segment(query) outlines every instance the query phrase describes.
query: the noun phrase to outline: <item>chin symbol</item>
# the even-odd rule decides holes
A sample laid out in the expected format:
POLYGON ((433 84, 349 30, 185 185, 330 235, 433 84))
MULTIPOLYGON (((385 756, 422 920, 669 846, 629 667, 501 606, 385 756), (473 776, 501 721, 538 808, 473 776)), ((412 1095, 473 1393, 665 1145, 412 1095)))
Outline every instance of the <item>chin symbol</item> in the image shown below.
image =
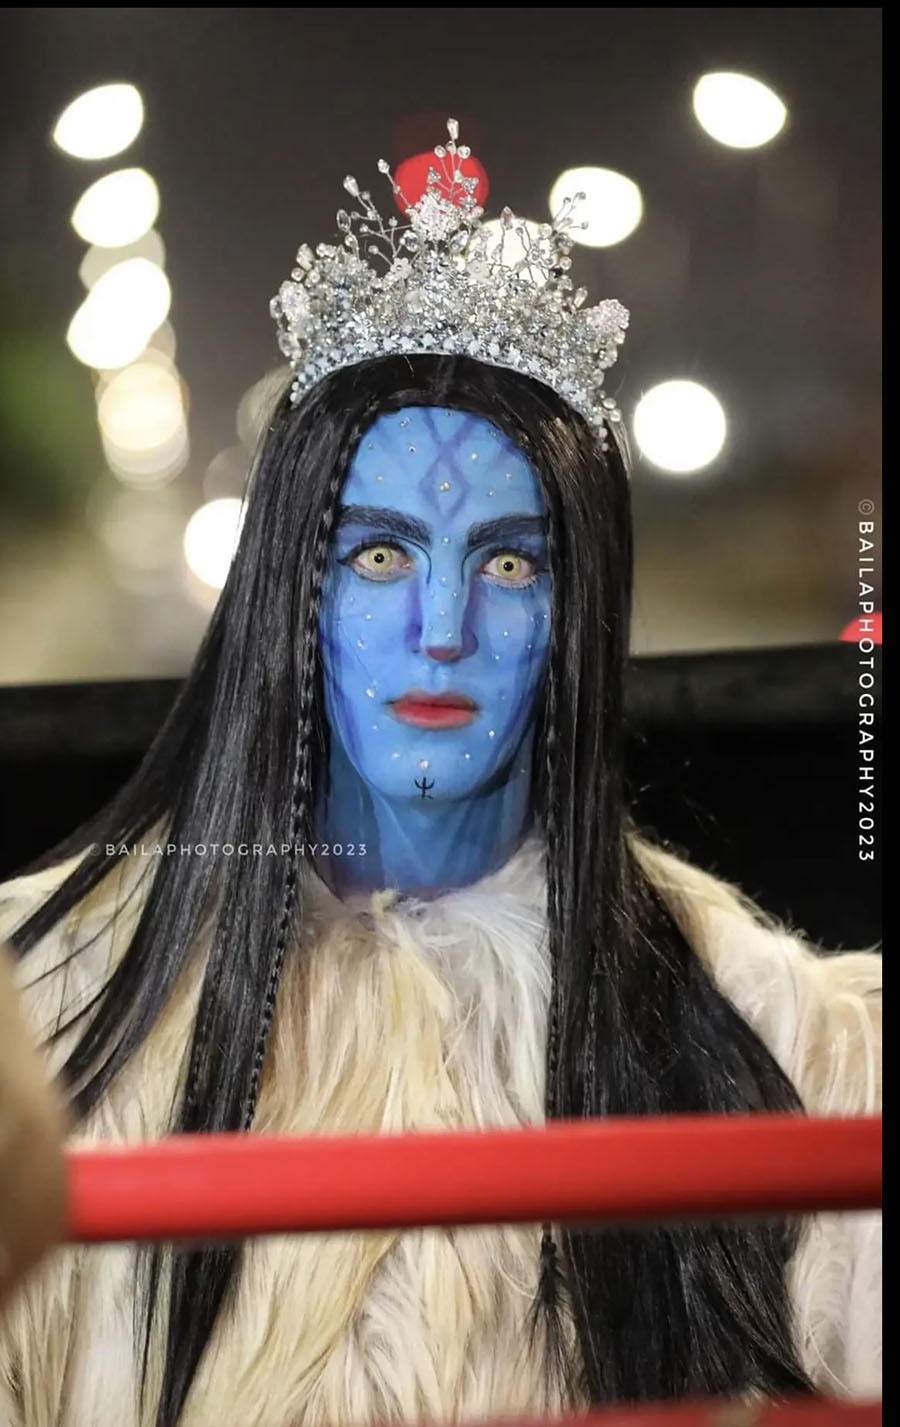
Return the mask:
POLYGON ((420 792, 423 800, 431 797, 430 789, 434 787, 434 780, 429 781, 423 776, 423 780, 414 780, 414 785, 420 792))

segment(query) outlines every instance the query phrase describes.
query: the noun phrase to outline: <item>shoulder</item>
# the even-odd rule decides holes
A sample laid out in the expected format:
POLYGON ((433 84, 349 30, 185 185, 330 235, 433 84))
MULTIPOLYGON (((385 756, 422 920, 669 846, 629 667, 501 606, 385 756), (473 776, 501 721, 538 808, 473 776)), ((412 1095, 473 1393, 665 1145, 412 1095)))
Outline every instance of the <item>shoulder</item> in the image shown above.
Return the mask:
MULTIPOLYGON (((59 1073, 90 1023, 89 1014, 100 1002, 135 933, 159 862, 156 857, 130 856, 116 860, 102 880, 55 923, 20 960, 16 969, 19 993, 33 1039, 42 1047, 45 1064, 53 1075, 59 1073)), ((166 1131, 184 1067, 184 1051, 190 1041, 208 948, 202 940, 168 1001, 160 1009, 151 1027, 85 1120, 78 1121, 78 1140, 155 1138, 166 1131)), ((79 859, 0 885, 0 925, 7 936, 18 928, 61 886, 79 859)), ((114 1036, 126 1032, 129 1009, 126 1005, 114 1036)))
MULTIPOLYGON (((106 983, 131 935, 142 901, 139 869, 118 862, 93 890, 62 915, 16 963, 15 976, 24 1012, 34 1037, 42 1044, 55 1035, 61 1022, 89 1007, 106 983)), ((78 867, 83 853, 53 866, 0 883, 0 944, 11 939, 60 888, 78 867)), ((49 1059, 54 1068, 64 1059, 69 1043, 66 1036, 54 1043, 49 1059)))
POLYGON ((808 1112, 826 1115, 879 1114, 881 1106, 881 1011, 882 957, 876 949, 827 953, 800 934, 761 912, 738 888, 638 838, 634 841, 635 853, 718 986, 760 1036, 795 1085, 808 1112))

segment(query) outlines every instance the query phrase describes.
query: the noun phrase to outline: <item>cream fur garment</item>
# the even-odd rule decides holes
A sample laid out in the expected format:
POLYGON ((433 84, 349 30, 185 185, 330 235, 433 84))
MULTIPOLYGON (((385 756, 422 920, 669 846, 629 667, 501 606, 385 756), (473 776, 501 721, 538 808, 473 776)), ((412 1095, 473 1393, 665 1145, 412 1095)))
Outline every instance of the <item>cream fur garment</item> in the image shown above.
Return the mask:
MULTIPOLYGON (((550 979, 544 943, 545 884, 540 846, 530 841, 498 874, 424 904, 385 893, 344 905, 311 877, 312 917, 302 950, 288 955, 255 1130, 295 1134, 511 1126, 542 1121, 545 1024, 550 979)), ((379 1421, 447 1421, 556 1407, 541 1394, 541 1338, 530 1343, 527 1324, 538 1271, 539 1228, 509 1227, 286 1237, 251 1241, 235 1302, 219 1323, 188 1400, 182 1427, 348 1427, 379 1421)), ((667 854, 637 843, 639 854, 720 987, 768 1045, 813 1114, 855 1115, 880 1110, 880 956, 866 951, 822 957, 795 935, 760 920, 733 889, 667 854)), ((134 1248, 59 1249, 20 1295, 0 1329, 0 1427, 148 1427, 137 1411, 133 1288, 134 1248)), ((880 1214, 823 1215, 808 1225, 790 1277, 802 1360, 821 1390, 859 1396, 880 1392, 880 1214)), ((22 974, 28 1011, 39 1035, 51 1030, 61 1009, 84 1004, 121 954, 135 924, 151 859, 130 858, 25 960, 22 974), (118 904, 115 925, 68 962, 67 954, 103 927, 118 904)), ((165 1133, 197 1003, 203 946, 168 1010, 77 1137, 81 1141, 146 1139, 165 1133)), ((10 882, 0 890, 0 936, 20 924, 69 870, 70 865, 10 882)), ((151 1360, 150 1403, 160 1380, 162 1346, 157 1341, 151 1360)), ((57 1065, 71 1042, 53 1048, 57 1065)))

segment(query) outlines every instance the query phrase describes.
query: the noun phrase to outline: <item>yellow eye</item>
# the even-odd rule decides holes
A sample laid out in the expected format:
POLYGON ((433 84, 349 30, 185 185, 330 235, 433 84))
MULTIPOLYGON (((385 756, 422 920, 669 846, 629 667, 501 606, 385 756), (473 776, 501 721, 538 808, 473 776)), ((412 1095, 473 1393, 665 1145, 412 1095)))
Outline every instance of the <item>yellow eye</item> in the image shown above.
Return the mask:
POLYGON ((518 585, 529 583, 536 573, 535 565, 528 559, 512 551, 501 551, 485 564, 482 571, 497 582, 518 585))
POLYGON ((365 578, 376 580, 392 579, 403 573, 411 567, 412 561, 398 548, 383 544, 368 547, 360 551, 353 560, 353 568, 365 578))

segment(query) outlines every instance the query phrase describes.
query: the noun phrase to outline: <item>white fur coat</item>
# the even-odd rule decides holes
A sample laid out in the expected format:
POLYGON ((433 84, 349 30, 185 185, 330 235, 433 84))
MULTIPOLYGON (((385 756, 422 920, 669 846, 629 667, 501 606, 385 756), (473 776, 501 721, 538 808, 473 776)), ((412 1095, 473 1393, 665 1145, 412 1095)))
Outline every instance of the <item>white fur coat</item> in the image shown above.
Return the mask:
MULTIPOLYGON (((542 1121, 545 1024, 550 977, 544 949, 544 885, 541 849, 529 842, 499 874, 425 904, 398 900, 389 892, 343 905, 313 878, 313 945, 287 959, 255 1131, 300 1134, 512 1126, 542 1121)), ((526 1323, 536 1284, 539 1228, 507 1227, 275 1237, 252 1241, 234 1303, 218 1324, 183 1415, 183 1427, 343 1427, 378 1422, 450 1421, 556 1408, 541 1394, 541 1337, 530 1343, 526 1323)), ((813 1114, 855 1115, 880 1110, 880 956, 866 951, 822 957, 795 935, 759 919, 732 887, 640 842, 637 851, 719 985, 768 1045, 813 1114)), ((16 1300, 0 1329, 0 1427, 149 1427, 136 1408, 132 1246, 58 1250, 16 1300)), ((800 1349, 807 1369, 823 1391, 863 1397, 880 1393, 880 1214, 825 1215, 809 1223, 790 1273, 800 1349)), ((45 1035, 60 1011, 86 1001, 125 948, 140 906, 138 859, 129 859, 25 960, 22 983, 35 1031, 45 1035), (66 952, 108 921, 112 904, 120 905, 114 928, 66 963, 66 952)), ((196 1005, 203 957, 202 947, 155 1031, 78 1134, 78 1142, 147 1139, 165 1133, 196 1005)), ((69 867, 17 879, 0 889, 0 936, 20 924, 69 867)), ((162 1349, 158 1340, 151 1353, 149 1401, 160 1379, 162 1349)), ((71 1043, 64 1038, 52 1055, 57 1064, 71 1043)))

